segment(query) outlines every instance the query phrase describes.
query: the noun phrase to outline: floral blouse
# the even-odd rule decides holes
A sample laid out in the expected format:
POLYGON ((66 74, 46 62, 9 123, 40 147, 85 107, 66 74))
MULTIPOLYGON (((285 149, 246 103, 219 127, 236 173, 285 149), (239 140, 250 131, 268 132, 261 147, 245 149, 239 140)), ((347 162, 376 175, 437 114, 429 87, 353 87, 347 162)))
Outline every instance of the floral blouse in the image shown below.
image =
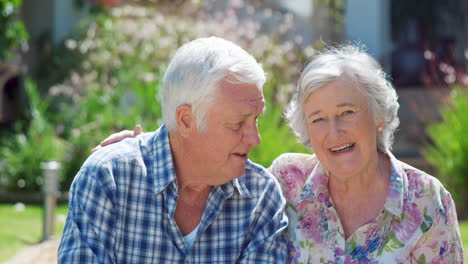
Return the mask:
POLYGON ((343 228, 328 191, 328 174, 314 155, 288 153, 280 156, 273 163, 270 170, 278 179, 288 203, 286 209, 290 221, 287 234, 290 241, 288 245, 288 263, 314 263, 343 264, 376 263, 463 263, 463 253, 455 206, 450 194, 437 179, 396 159, 391 153, 387 153, 391 161, 391 171, 389 189, 384 208, 376 218, 370 220, 345 239, 343 228))

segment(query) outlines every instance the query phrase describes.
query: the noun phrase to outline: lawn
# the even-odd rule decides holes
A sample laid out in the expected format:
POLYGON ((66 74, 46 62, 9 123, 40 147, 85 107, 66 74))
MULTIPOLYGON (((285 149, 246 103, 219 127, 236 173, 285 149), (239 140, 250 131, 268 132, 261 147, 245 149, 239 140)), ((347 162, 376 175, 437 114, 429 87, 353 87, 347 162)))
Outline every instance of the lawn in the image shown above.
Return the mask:
MULTIPOLYGON (((15 206, 12 204, 0 204, 0 263, 2 263, 10 258, 21 249, 28 246, 38 243, 42 238, 42 207, 37 205, 25 205, 24 210, 22 211, 15 210, 15 206)), ((66 205, 60 205, 56 210, 56 219, 54 233, 56 237, 59 237, 62 231, 64 224, 63 218, 65 218, 68 208, 66 205)))
POLYGON ((464 249, 464 263, 468 263, 468 221, 463 221, 465 222, 461 222, 459 226, 460 226, 460 231, 462 239, 462 241, 464 249))
MULTIPOLYGON (((42 238, 42 208, 39 206, 26 205, 23 211, 19 211, 15 210, 15 206, 11 204, 0 204, 0 233, 0 263, 6 261, 22 248, 35 244, 42 238)), ((56 210, 55 236, 59 237, 62 231, 66 214, 68 209, 66 205, 60 205, 56 210)), ((465 251, 465 263, 468 263, 468 221, 460 222, 460 230, 465 251)))

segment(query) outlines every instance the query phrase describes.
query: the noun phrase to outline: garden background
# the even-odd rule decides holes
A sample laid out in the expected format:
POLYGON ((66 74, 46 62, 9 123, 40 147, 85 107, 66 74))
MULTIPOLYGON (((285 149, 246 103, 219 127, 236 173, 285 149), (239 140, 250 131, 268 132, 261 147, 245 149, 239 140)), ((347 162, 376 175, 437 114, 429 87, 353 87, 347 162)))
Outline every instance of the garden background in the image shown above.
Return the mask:
MULTIPOLYGON (((44 178, 41 163, 51 160, 60 161, 60 205, 57 209, 55 236, 60 237, 67 209, 66 202, 67 192, 73 178, 93 147, 112 132, 133 128, 134 124, 141 124, 145 131, 152 131, 161 125, 160 103, 158 94, 165 69, 177 47, 195 38, 215 35, 228 39, 242 46, 261 62, 268 75, 264 90, 267 107, 259 122, 262 143, 249 154, 252 160, 268 167, 274 158, 285 152, 312 152, 301 145, 289 129, 282 115, 300 73, 310 57, 326 44, 337 44, 354 40, 345 35, 346 0, 310 0, 320 10, 328 11, 319 19, 326 20, 327 26, 316 27, 316 37, 304 34, 304 28, 314 20, 305 20, 276 1, 237 1, 99 0, 68 0, 81 18, 60 42, 47 34, 28 41, 29 35, 25 6, 32 1, 4 0, 0 4, 0 83, 2 87, 0 101, 0 228, 0 262, 8 260, 22 249, 38 243, 41 238, 41 201, 44 178)), ((396 135, 396 156, 438 177, 451 192, 456 200, 465 249, 468 245, 468 198, 465 191, 468 186, 468 114, 468 103, 466 67, 468 54, 467 43, 458 43, 458 55, 451 60, 445 60, 443 46, 437 46, 439 33, 427 29, 415 47, 409 39, 415 34, 412 21, 416 19, 425 23, 439 23, 434 18, 437 1, 425 1, 425 8, 417 8, 411 4, 392 4, 391 16, 393 51, 378 58, 390 73, 400 96, 402 125, 396 135), (406 63, 394 64, 406 57, 414 59, 406 63), (407 73, 412 73, 414 82, 408 83, 407 73)), ((448 14, 459 26, 459 31, 467 32, 468 21, 462 15, 468 5, 455 1, 448 1, 448 14)))

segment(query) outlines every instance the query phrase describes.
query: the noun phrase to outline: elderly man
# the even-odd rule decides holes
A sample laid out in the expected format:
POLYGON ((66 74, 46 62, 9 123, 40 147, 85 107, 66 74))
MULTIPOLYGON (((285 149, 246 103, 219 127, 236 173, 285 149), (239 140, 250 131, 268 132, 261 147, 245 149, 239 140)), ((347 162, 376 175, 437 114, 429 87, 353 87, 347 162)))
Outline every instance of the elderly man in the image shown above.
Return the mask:
POLYGON ((281 234, 287 225, 287 219, 283 211, 285 203, 277 182, 264 168, 248 160, 248 152, 261 142, 256 120, 264 108, 262 89, 265 79, 264 71, 251 55, 233 43, 222 39, 212 37, 194 40, 180 47, 171 62, 163 79, 162 102, 163 124, 157 131, 140 135, 108 146, 94 153, 85 163, 75 178, 70 191, 69 211, 58 253, 60 263, 284 263, 286 258, 286 243, 281 234))

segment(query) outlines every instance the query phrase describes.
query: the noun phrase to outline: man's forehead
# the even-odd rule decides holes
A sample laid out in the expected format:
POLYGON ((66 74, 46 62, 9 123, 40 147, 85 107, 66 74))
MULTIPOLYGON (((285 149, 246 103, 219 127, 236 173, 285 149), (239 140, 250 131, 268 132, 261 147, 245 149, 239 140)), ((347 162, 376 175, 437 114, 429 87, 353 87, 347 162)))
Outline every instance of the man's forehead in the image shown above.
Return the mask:
POLYGON ((265 107, 265 102, 263 97, 252 99, 242 99, 226 98, 218 102, 225 110, 245 116, 257 115, 263 112, 265 107))
POLYGON ((265 100, 264 100, 263 96, 252 99, 240 99, 230 98, 232 99, 228 100, 234 104, 239 104, 244 106, 242 107, 252 107, 259 108, 259 107, 263 108, 265 104, 265 100))
POLYGON ((249 116, 252 109, 255 113, 259 113, 263 112, 265 106, 265 102, 263 97, 260 98, 258 98, 250 100, 242 100, 241 103, 245 104, 246 108, 245 106, 246 113, 249 112, 249 116))
POLYGON ((253 99, 249 99, 239 100, 239 102, 243 102, 254 105, 259 104, 264 104, 264 100, 263 96, 261 97, 260 97, 253 99))
POLYGON ((255 100, 263 98, 262 90, 262 86, 254 83, 241 83, 231 82, 226 80, 220 81, 219 93, 222 95, 234 98, 241 100, 255 100))

